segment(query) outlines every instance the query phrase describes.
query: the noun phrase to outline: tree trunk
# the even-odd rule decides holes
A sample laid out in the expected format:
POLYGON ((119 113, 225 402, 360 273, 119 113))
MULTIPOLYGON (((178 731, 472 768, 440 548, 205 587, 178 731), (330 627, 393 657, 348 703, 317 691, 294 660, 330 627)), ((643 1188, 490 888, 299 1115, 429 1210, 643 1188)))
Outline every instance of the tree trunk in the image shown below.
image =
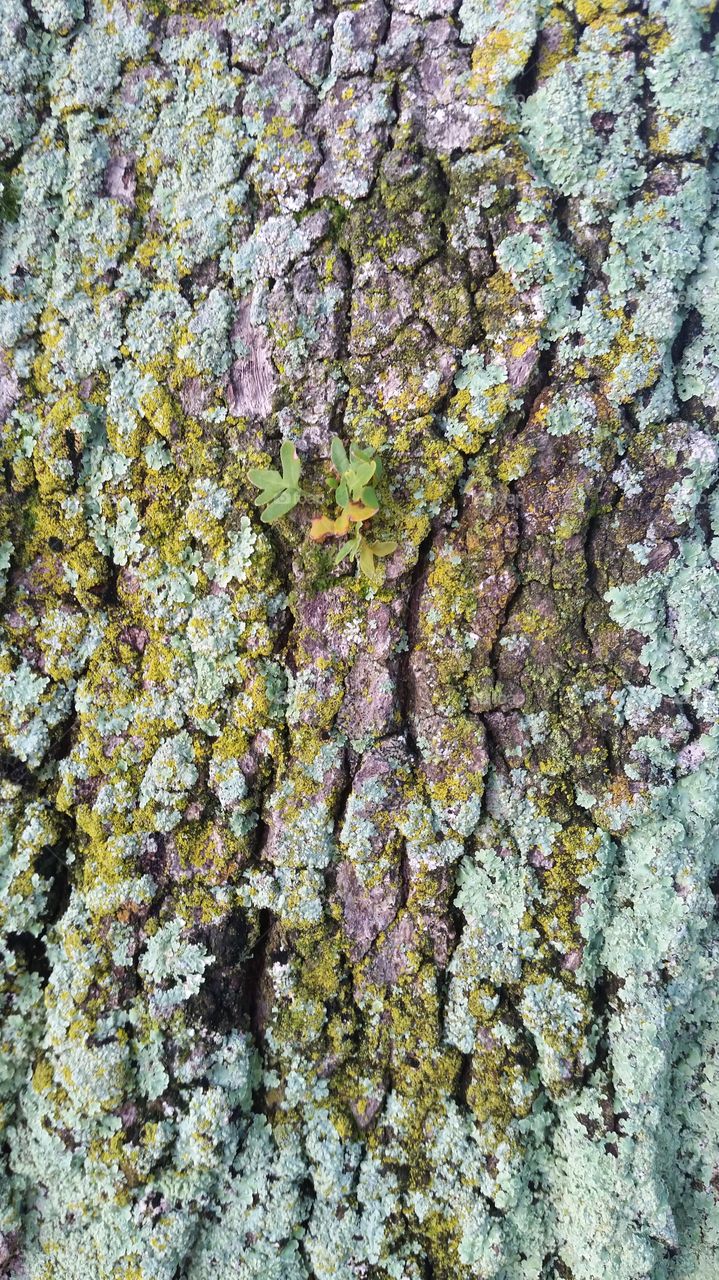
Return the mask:
POLYGON ((2 635, 2 1052, 0 1104, 6 1179, 0 1210, 0 1274, 34 1280, 601 1280, 707 1280, 719 1266, 716 880, 719 861, 719 472, 718 67, 714 0, 359 0, 167 0, 5 0, 0 21, 2 195, 0 403, 5 483, 0 552, 5 582, 2 635), (397 544, 373 578, 309 534, 311 516, 332 513, 332 437, 381 460, 372 537, 397 544), (249 470, 277 467, 282 441, 295 444, 308 497, 275 523, 262 522, 249 470))

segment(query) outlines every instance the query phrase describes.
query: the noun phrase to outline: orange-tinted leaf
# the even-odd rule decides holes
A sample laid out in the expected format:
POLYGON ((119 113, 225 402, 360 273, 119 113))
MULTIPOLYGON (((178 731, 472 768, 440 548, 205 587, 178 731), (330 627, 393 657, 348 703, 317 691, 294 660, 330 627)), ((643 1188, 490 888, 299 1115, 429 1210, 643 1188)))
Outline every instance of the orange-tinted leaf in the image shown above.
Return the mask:
POLYGON ((347 515, 349 519, 355 522, 361 522, 369 519, 376 514, 378 507, 374 506, 370 506, 360 501, 351 501, 345 509, 347 515))
POLYGON ((311 523, 310 534, 311 539, 318 542, 322 542, 329 537, 336 537, 343 536, 348 532, 350 519, 349 513, 345 511, 335 520, 325 516, 314 518, 311 523))

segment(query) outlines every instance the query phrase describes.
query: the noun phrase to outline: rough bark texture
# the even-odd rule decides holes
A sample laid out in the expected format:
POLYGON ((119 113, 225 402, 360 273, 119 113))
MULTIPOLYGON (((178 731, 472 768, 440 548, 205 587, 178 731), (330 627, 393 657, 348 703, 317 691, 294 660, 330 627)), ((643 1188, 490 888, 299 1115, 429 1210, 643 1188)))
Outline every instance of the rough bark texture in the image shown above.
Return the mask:
POLYGON ((4 467, 1 733, 2 753, 0 1121, 4 1127, 0 1273, 35 1280, 555 1280, 696 1280, 719 1275, 717 986, 719 954, 713 896, 719 862, 719 448, 719 199, 717 5, 699 0, 259 0, 171 3, 147 0, 2 0, 0 19, 1 200, 0 397, 4 467), (274 464, 282 440, 294 441, 314 488, 324 483, 332 434, 377 450, 384 464, 378 532, 399 542, 377 589, 310 539, 299 509, 270 530, 259 522, 247 468, 274 464))

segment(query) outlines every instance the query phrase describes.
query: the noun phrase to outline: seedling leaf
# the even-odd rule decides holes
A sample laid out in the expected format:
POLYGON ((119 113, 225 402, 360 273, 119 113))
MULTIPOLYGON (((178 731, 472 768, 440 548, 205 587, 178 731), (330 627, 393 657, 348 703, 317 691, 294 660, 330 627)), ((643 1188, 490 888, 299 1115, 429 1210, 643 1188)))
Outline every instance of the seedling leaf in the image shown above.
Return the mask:
POLYGON ((251 469, 248 474, 252 484, 261 489, 269 495, 273 495, 280 492, 286 487, 283 479, 279 472, 275 470, 269 470, 251 469))
POLYGON ((343 444, 339 437, 334 436, 331 442, 331 460, 335 469, 340 476, 349 468, 349 461, 343 444))
POLYGON ((349 515, 345 510, 334 520, 326 516, 313 519, 310 530, 310 536, 313 541, 321 542, 330 537, 344 536, 349 530, 350 519, 349 515))
POLYGON ((376 468, 374 462, 361 462, 356 466, 351 468, 346 477, 347 482, 351 490, 353 498, 357 498, 363 489, 373 477, 376 468))
POLYGON ((282 466, 282 475, 276 469, 251 469, 248 474, 251 483, 261 491, 255 499, 256 505, 266 508, 260 519, 266 523, 272 523, 285 515, 297 505, 301 496, 299 482, 301 466, 295 447, 291 442, 286 441, 281 445, 280 454, 282 466))
POLYGON ((376 514, 378 507, 366 505, 364 503, 351 501, 345 509, 347 513, 348 517, 351 521, 360 523, 369 519, 376 514))
POLYGON ((371 447, 361 449, 355 445, 350 445, 350 457, 353 462, 357 461, 368 462, 374 457, 374 449, 371 447))
MULTIPOLYGON (((296 505, 298 498, 286 490, 266 506, 260 517, 261 521, 265 523, 272 523, 284 516, 296 505)), ((266 498, 255 499, 259 503, 266 501, 266 498)))
POLYGON ((348 540, 345 544, 340 547, 336 554, 334 561, 335 566, 340 564, 347 557, 356 553, 356 546, 353 540, 351 541, 348 540))
POLYGON ((375 580, 376 576, 376 570, 375 561, 371 545, 365 539, 361 539, 358 555, 359 563, 361 571, 371 580, 375 580))
POLYGON ((280 456, 282 464, 283 478, 288 489, 293 490, 299 488, 299 481, 301 469, 300 461, 295 447, 290 441, 284 441, 280 450, 280 456))

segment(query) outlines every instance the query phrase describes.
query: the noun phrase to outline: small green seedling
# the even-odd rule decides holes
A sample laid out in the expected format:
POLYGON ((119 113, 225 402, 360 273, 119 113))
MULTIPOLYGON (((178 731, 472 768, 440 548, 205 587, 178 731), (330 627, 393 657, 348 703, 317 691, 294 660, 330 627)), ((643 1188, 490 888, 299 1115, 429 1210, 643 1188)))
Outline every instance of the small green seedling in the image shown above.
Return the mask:
POLYGON ((370 483, 374 477, 379 475, 377 460, 373 459, 373 449, 361 450, 351 445, 349 459, 339 437, 334 437, 331 446, 331 460, 338 477, 335 486, 335 500, 340 508, 346 508, 352 503, 360 503, 365 507, 377 510, 379 506, 375 490, 370 483))
POLYGON ((249 471, 249 480, 262 491, 255 500, 257 505, 266 507, 259 518, 266 523, 273 523, 290 512, 298 503, 303 495, 299 483, 301 465, 296 449, 290 442, 284 441, 280 450, 282 474, 273 469, 253 469, 249 471))
MULTIPOLYGON (((335 473, 330 483, 337 510, 335 516, 321 515, 311 521, 310 536, 313 541, 322 542, 329 538, 345 538, 334 559, 335 566, 348 558, 353 559, 362 573, 376 585, 382 579, 376 561, 392 554, 398 544, 393 541, 371 541, 362 534, 362 527, 376 515, 380 506, 374 484, 382 475, 381 464, 371 448, 363 449, 350 445, 349 457, 342 442, 336 435, 331 441, 331 461, 335 473)), ((316 496, 304 492, 299 484, 301 465, 294 446, 285 441, 281 448, 282 474, 275 470, 252 469, 249 473, 250 481, 261 490, 255 503, 265 507, 260 519, 272 524, 293 509, 302 499, 316 496)))
POLYGON ((355 533, 338 551, 334 561, 335 565, 341 563, 345 558, 350 557, 359 565, 361 571, 372 581, 376 583, 383 579, 375 559, 382 559, 392 554, 397 548, 397 542, 393 540, 371 542, 363 536, 359 524, 355 533))

